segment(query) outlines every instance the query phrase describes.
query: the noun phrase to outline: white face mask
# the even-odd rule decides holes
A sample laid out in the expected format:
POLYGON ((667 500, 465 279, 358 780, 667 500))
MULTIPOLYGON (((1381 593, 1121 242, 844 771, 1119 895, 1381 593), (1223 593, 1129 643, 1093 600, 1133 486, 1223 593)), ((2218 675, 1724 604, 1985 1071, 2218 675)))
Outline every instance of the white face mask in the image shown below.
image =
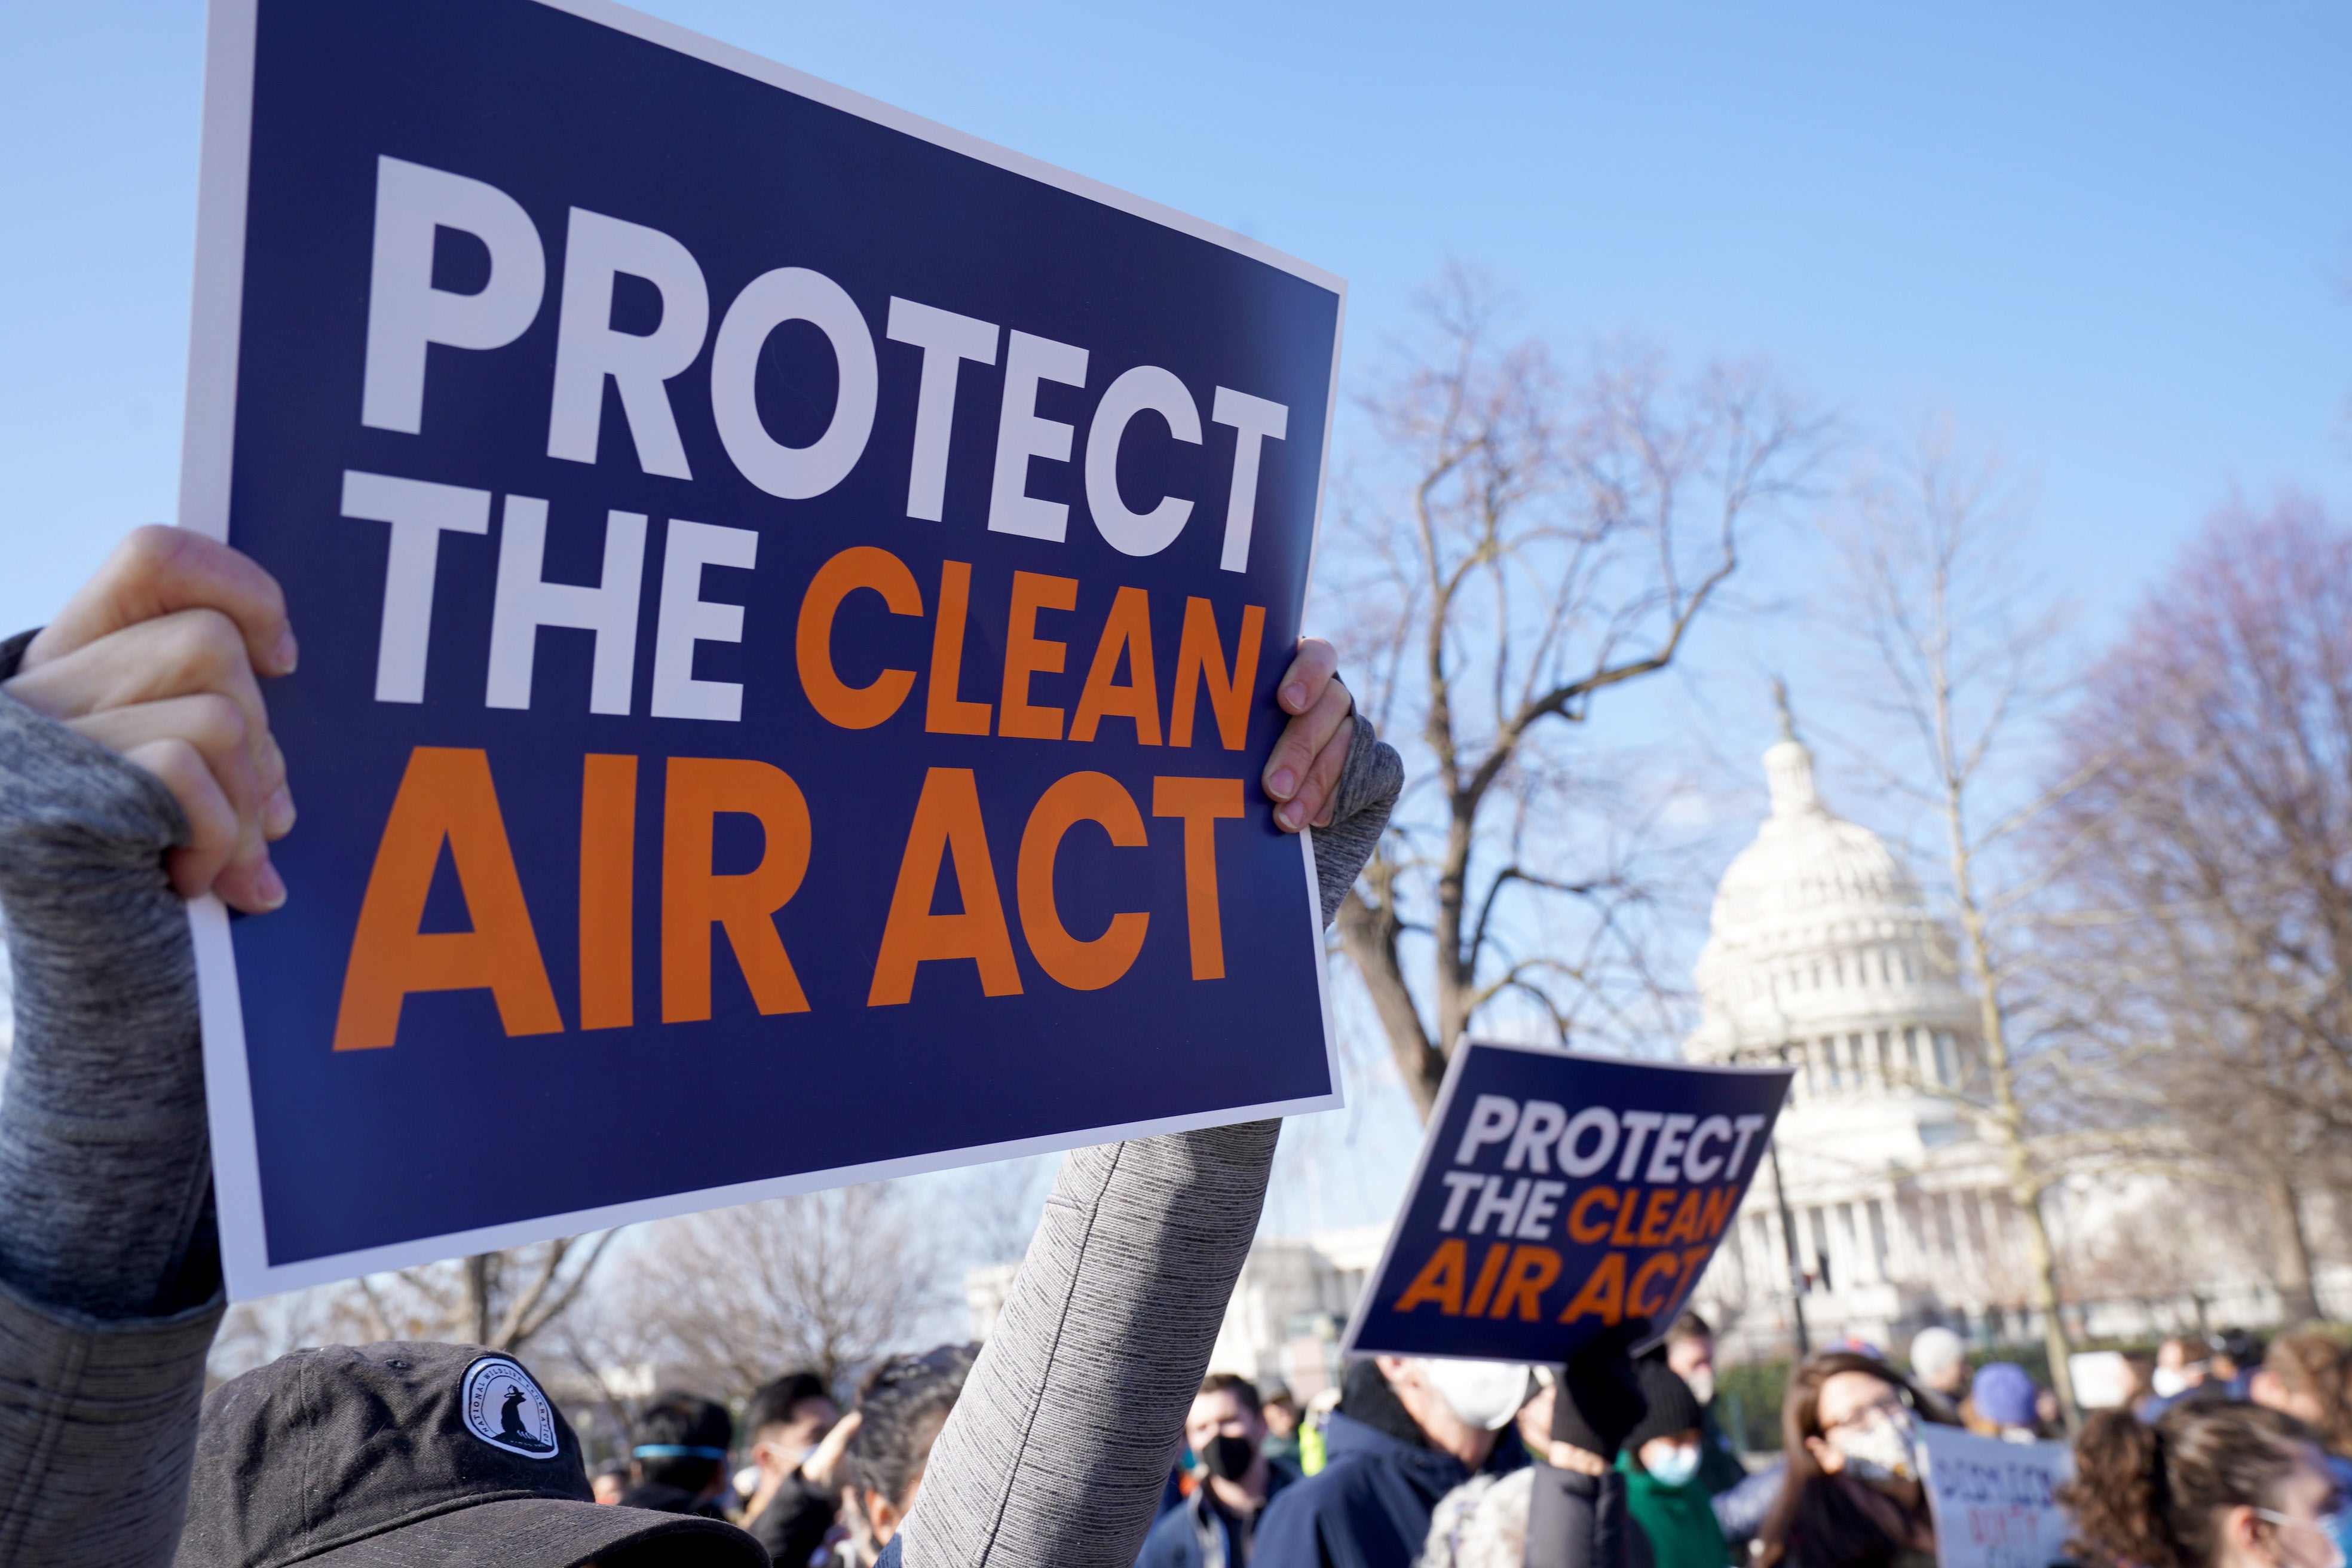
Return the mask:
POLYGON ((1465 1425, 1496 1431, 1509 1422, 1527 1398, 1530 1369, 1524 1363, 1476 1361, 1423 1359, 1419 1363, 1428 1382, 1465 1425))
POLYGON ((1710 1366, 1700 1366, 1685 1377, 1685 1382, 1702 1408, 1711 1404, 1716 1393, 1715 1375, 1710 1366))
POLYGON ((1641 1460, 1643 1468, 1650 1477, 1663 1486, 1675 1488, 1685 1485, 1696 1477, 1700 1465, 1701 1452, 1697 1445, 1674 1446, 1667 1454, 1658 1455, 1646 1447, 1641 1460))
POLYGON ((2189 1386, 2185 1371, 2180 1369, 2158 1366, 2151 1372, 2150 1384, 2152 1392, 2158 1397, 2170 1398, 2186 1392, 2189 1386))
POLYGON ((1849 1469, 1859 1479, 1866 1480, 1910 1480, 1918 1474, 1915 1460, 1916 1428, 1909 1411, 1890 1412, 1874 1410, 1864 1423, 1839 1428, 1830 1439, 1844 1457, 1849 1469))

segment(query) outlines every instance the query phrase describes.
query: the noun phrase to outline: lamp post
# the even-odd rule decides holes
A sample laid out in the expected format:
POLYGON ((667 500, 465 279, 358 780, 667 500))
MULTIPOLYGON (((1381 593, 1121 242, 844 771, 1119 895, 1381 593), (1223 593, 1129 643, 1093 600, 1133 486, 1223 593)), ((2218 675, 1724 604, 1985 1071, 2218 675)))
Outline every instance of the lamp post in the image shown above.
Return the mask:
POLYGON ((1800 1361, 1811 1354, 1810 1338, 1803 1304, 1808 1284, 1801 1264, 1793 1216, 1787 1201, 1779 1157, 1777 1128, 1768 1148, 1774 1182, 1776 1203, 1781 1222, 1791 1289, 1797 1344, 1800 1361))

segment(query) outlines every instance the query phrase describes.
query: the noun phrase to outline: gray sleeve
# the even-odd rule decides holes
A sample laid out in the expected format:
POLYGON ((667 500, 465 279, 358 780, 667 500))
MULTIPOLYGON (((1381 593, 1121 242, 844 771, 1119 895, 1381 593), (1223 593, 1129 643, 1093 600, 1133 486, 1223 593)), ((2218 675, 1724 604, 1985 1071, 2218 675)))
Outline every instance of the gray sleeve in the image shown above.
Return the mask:
MULTIPOLYGON (((184 908, 163 875, 163 855, 186 830, 170 795, 143 772, 0 693, 0 891, 14 989, 15 1037, 0 1105, 0 1562, 168 1563, 178 1527, 207 1349, 220 1312, 194 972, 184 908)), ((13 674, 26 638, 0 644, 0 679, 13 674)))
MULTIPOLYGON (((1132 1568, 1181 1444, 1182 1417, 1198 1388, 1257 1225, 1280 1123, 1267 1121, 1090 1148, 1069 1154, 996 1325, 931 1453, 916 1504, 897 1541, 908 1568, 1132 1568)), ((1331 826, 1316 832, 1317 864, 1327 922, 1377 843, 1402 780, 1397 755, 1359 718, 1331 826)))
POLYGON ((1378 739, 1371 722, 1356 714, 1349 755, 1338 785, 1332 820, 1326 827, 1310 829, 1317 865, 1323 921, 1328 924, 1379 843, 1405 778, 1402 759, 1393 748, 1378 739))
POLYGON ((908 1568, 1130 1568, 1151 1522, 1235 1279, 1255 1234, 1280 1122, 1268 1121, 1079 1150, 1068 1155, 1004 1307, 932 1452, 904 1532, 908 1568))

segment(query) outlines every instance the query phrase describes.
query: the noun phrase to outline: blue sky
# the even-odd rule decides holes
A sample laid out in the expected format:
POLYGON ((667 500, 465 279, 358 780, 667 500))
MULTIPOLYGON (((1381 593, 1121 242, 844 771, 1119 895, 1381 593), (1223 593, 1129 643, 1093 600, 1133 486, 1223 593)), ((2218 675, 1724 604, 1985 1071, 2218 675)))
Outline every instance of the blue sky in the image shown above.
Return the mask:
MULTIPOLYGON (((1413 289, 1449 254, 1486 264, 1524 291, 1534 321, 1571 336, 1633 329, 1691 353, 1767 353, 1815 394, 1868 421, 1945 405, 2038 478, 2048 563, 2100 599, 2137 581, 2233 482, 2258 493, 2288 480, 2341 502, 2352 489, 2342 415, 2352 378, 2352 96, 2341 91, 2352 12, 2330 5, 1975 7, 1950 13, 1822 5, 814 5, 663 0, 661 15, 964 129, 1253 233, 1351 279, 1350 363, 1363 364, 1398 326, 1413 289)), ((86 0, 0 11, 0 471, 7 477, 0 621, 27 625, 46 615, 124 528, 172 510, 192 230, 202 15, 190 0, 86 0)))
MULTIPOLYGON (((1532 322, 1570 338, 1632 330, 1686 353, 1760 353, 1862 428, 1897 426, 1943 406, 2036 481, 2037 567, 2083 592, 2095 622, 2112 616, 2228 490, 2297 484, 2352 518, 2352 8, 2323 5, 1880 7, 1783 5, 1523 5, 960 4, 661 0, 657 14, 962 129, 1249 232, 1351 279, 1349 363, 1361 368, 1404 323, 1412 290, 1449 255, 1485 264, 1524 293, 1532 322)), ((42 620, 128 526, 172 515, 194 213, 202 16, 193 0, 80 0, 0 7, 0 631, 42 620)))

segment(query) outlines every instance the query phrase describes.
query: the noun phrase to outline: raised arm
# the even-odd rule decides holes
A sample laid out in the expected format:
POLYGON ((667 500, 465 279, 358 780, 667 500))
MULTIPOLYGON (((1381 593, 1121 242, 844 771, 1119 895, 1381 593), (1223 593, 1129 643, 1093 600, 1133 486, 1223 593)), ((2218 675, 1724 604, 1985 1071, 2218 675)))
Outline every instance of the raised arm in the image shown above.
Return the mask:
POLYGON ((213 889, 248 910, 283 901, 266 845, 290 824, 292 808, 253 673, 291 668, 291 643, 275 584, 236 552, 176 530, 136 533, 48 629, 0 643, 0 898, 13 975, 15 1037, 0 1116, 0 1562, 169 1563, 177 1537, 205 1356, 222 1308, 210 1190, 194 978, 183 898, 213 889))
MULTIPOLYGON (((915 1508, 885 1558, 900 1552, 911 1568, 1130 1568, 1152 1520, 1235 1280, 1256 1229, 1280 1122, 1268 1121, 1080 1150, 1068 1156, 996 1326, 933 1450, 915 1508)), ((1284 831, 1313 826, 1323 919, 1327 924, 1377 843, 1402 783, 1402 761, 1353 710, 1328 644, 1306 641, 1278 690, 1291 719, 1262 777, 1284 831)))

